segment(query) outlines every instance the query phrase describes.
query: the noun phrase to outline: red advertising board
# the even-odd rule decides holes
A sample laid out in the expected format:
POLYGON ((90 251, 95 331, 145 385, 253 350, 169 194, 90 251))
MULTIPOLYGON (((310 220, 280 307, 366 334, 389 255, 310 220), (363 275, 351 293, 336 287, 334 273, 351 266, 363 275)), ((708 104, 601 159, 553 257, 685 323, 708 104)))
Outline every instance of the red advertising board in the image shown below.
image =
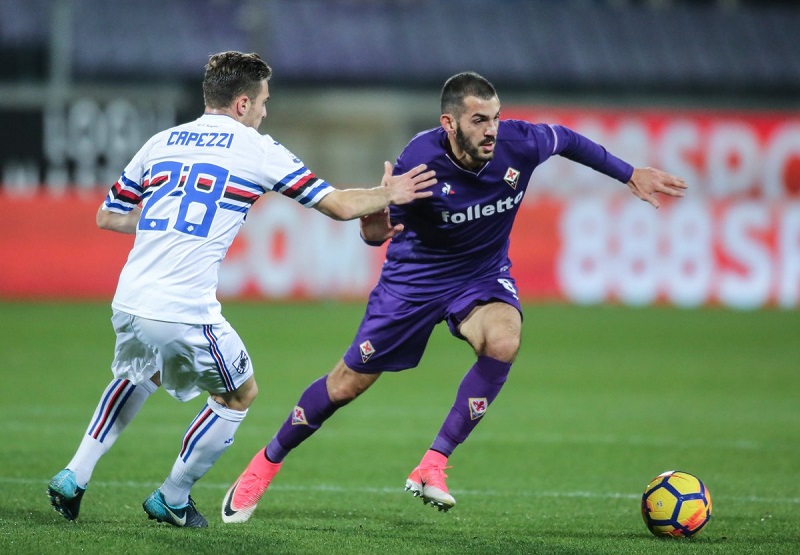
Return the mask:
POLYGON ((76 196, 53 197, 41 194, 31 198, 18 198, 0 195, 0 257, 3 265, 0 274, 0 298, 110 298, 115 288, 117 278, 133 242, 133 237, 100 230, 95 224, 95 213, 103 198, 90 199, 76 196))
POLYGON ((620 302, 631 305, 666 303, 688 307, 711 304, 747 309, 771 305, 794 309, 800 304, 800 201, 773 202, 752 199, 721 201, 684 199, 665 203, 657 210, 633 197, 616 195, 611 197, 593 197, 561 199, 540 197, 523 204, 512 237, 511 255, 514 265, 512 270, 523 299, 555 298, 578 303, 620 302))
MULTIPOLYGON (((520 209, 511 242, 512 271, 524 300, 557 300, 580 303, 617 302, 634 305, 665 303, 691 307, 710 303, 745 309, 767 306, 800 307, 800 116, 772 113, 665 111, 636 111, 526 107, 504 109, 504 116, 563 124, 599 142, 637 166, 657 166, 684 177, 691 186, 685 199, 666 201, 659 211, 629 195, 624 185, 556 156, 536 170, 520 209)), ((356 222, 335 222, 284 199, 269 197, 256 203, 220 270, 221 297, 288 299, 365 299, 381 268, 383 249, 368 248, 359 240, 356 222)), ((93 217, 104 192, 95 197, 38 195, 31 199, 0 195, 0 257, 0 298, 110 298, 133 238, 97 229, 93 217)))

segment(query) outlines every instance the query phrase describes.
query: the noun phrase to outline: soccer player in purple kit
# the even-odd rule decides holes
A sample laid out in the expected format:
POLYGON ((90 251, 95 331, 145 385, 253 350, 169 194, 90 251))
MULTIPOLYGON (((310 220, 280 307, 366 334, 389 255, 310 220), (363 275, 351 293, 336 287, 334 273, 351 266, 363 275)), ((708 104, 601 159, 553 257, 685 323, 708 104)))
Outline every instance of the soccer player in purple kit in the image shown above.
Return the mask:
POLYGON ((436 172, 435 195, 361 218, 361 235, 368 244, 379 245, 391 239, 378 283, 370 295, 365 314, 352 344, 330 373, 309 385, 288 417, 264 450, 259 451, 222 499, 223 522, 247 521, 288 454, 310 436, 337 410, 368 389, 382 373, 417 367, 435 325, 446 320, 452 335, 469 343, 477 357, 458 387, 454 403, 428 451, 407 479, 405 489, 445 512, 456 504, 445 483, 448 456, 467 438, 501 390, 520 347, 522 316, 508 253, 510 231, 534 169, 555 154, 566 157, 626 184, 634 195, 658 208, 657 193, 675 197, 684 196, 685 181, 655 168, 635 168, 587 138, 563 126, 500 119, 500 101, 490 81, 468 71, 449 78, 442 89, 440 127, 417 134, 397 159, 396 174, 423 163, 436 172))

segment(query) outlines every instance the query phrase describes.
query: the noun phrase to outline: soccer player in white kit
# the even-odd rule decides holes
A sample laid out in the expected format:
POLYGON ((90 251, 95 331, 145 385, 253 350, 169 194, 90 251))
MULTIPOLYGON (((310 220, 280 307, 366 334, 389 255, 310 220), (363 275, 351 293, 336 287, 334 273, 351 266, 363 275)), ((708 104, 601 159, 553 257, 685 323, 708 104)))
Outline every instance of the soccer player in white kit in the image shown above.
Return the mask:
POLYGON ((256 130, 266 114, 271 68, 256 54, 224 52, 210 56, 203 82, 205 112, 199 119, 161 132, 152 137, 131 160, 97 212, 98 227, 137 236, 120 277, 112 305, 112 323, 116 333, 112 380, 102 395, 74 457, 49 483, 48 492, 54 508, 68 520, 77 519, 83 495, 97 463, 160 384, 177 400, 187 401, 206 391, 210 397, 188 428, 169 476, 142 504, 149 518, 176 526, 200 528, 208 525, 190 495, 191 489, 228 447, 257 392, 252 363, 242 340, 222 315, 216 293, 219 266, 253 203, 269 191, 277 192, 337 220, 349 220, 432 195, 424 190, 435 183, 433 173, 421 165, 402 175, 392 176, 392 166, 386 161, 381 187, 337 190, 308 170, 301 161, 268 135, 262 135, 256 130))

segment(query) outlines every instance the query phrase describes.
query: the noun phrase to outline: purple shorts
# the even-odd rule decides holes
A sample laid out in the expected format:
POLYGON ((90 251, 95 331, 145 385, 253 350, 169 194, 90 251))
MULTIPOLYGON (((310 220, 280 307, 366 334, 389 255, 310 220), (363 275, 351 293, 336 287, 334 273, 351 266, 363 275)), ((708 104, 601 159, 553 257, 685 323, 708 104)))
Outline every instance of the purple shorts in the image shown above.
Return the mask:
POLYGON ((352 343, 343 357, 348 367, 360 373, 370 374, 388 371, 398 371, 416 367, 421 359, 434 327, 441 322, 446 320, 452 335, 460 339, 464 339, 457 328, 476 306, 495 301, 504 302, 516 308, 522 314, 514 280, 506 273, 499 278, 470 283, 465 287, 450 294, 423 301, 410 301, 396 297, 380 282, 371 292, 363 319, 352 343))

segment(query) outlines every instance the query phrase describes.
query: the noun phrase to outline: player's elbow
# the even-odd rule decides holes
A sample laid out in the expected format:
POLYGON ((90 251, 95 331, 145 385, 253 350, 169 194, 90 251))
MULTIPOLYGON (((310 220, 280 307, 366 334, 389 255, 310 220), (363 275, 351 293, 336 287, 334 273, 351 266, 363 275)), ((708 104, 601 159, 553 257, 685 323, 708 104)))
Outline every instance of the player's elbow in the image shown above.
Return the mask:
POLYGON ((111 213, 105 210, 104 211, 101 205, 96 214, 96 225, 101 229, 107 230, 112 229, 112 223, 113 217, 111 213))
POLYGON ((96 223, 99 228, 111 231, 128 234, 135 234, 138 222, 141 212, 141 208, 137 207, 125 214, 120 214, 105 210, 101 206, 96 215, 96 223))

